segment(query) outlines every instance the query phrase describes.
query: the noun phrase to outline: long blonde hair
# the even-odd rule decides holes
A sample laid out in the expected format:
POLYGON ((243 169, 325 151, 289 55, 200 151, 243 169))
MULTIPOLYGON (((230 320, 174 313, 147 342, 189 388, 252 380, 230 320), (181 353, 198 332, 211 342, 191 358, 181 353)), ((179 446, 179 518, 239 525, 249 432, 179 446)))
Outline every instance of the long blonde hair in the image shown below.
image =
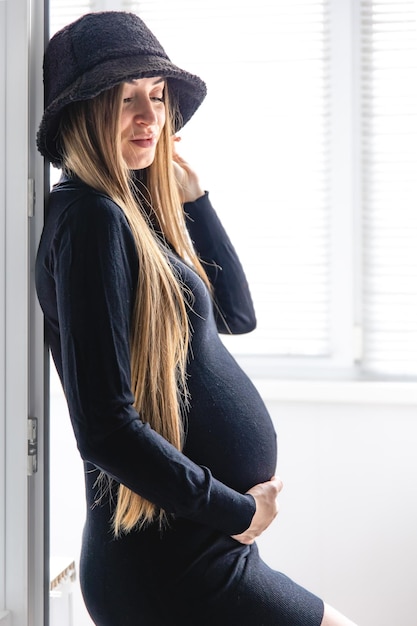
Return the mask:
MULTIPOLYGON (((120 140, 121 84, 90 100, 75 103, 68 108, 61 122, 60 132, 65 171, 76 175, 87 184, 112 198, 124 211, 135 240, 139 262, 139 274, 135 304, 131 324, 131 379, 136 408, 142 419, 177 448, 182 449, 184 433, 183 419, 187 401, 186 366, 189 338, 187 307, 190 303, 190 297, 167 259, 163 246, 149 223, 149 211, 153 212, 164 237, 180 256, 191 262, 207 285, 208 280, 187 235, 179 193, 172 166, 172 131, 175 112, 169 104, 169 96, 165 87, 167 119, 156 149, 154 162, 145 172, 144 194, 135 193, 130 174, 122 158, 120 140)), ((120 484, 113 522, 114 531, 116 535, 144 525, 158 518, 161 522, 166 514, 155 505, 120 484)))

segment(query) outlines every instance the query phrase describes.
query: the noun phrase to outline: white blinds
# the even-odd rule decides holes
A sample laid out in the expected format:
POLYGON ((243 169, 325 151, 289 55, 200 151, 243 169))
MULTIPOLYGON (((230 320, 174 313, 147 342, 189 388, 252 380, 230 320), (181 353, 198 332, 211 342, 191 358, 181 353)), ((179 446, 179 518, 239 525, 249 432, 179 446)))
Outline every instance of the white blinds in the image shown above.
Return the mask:
POLYGON ((362 137, 363 175, 364 299, 364 328, 365 368, 374 372, 404 376, 417 374, 417 42, 416 3, 412 1, 380 1, 362 2, 362 107, 363 120, 362 137))

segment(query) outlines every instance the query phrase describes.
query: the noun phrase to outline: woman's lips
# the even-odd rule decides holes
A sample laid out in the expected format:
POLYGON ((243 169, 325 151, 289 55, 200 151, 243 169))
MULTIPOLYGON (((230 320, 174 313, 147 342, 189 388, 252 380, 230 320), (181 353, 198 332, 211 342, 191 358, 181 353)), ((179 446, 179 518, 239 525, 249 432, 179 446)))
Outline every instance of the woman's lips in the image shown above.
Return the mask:
POLYGON ((153 135, 152 136, 142 137, 136 137, 130 140, 130 142, 139 147, 143 148, 147 148, 154 147, 156 144, 156 137, 157 136, 153 135))

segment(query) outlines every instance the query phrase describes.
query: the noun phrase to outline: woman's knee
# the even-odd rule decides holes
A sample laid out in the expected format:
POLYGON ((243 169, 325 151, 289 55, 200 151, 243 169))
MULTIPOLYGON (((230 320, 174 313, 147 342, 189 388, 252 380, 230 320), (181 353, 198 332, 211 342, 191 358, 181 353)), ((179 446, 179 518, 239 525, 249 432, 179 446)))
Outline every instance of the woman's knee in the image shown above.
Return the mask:
POLYGON ((320 626, 359 626, 343 615, 338 611, 326 603, 324 609, 324 615, 320 626))

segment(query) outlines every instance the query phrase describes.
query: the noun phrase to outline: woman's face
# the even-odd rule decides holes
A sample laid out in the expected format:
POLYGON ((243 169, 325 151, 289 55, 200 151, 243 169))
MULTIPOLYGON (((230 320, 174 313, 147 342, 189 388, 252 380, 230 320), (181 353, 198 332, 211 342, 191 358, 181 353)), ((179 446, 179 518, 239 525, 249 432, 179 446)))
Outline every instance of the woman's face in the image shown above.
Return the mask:
POLYGON ((123 100, 121 118, 121 141, 122 155, 129 169, 144 169, 153 162, 158 141, 165 123, 166 116, 164 100, 164 92, 165 82, 163 78, 148 78, 138 79, 128 83, 124 83, 122 96, 123 100))

